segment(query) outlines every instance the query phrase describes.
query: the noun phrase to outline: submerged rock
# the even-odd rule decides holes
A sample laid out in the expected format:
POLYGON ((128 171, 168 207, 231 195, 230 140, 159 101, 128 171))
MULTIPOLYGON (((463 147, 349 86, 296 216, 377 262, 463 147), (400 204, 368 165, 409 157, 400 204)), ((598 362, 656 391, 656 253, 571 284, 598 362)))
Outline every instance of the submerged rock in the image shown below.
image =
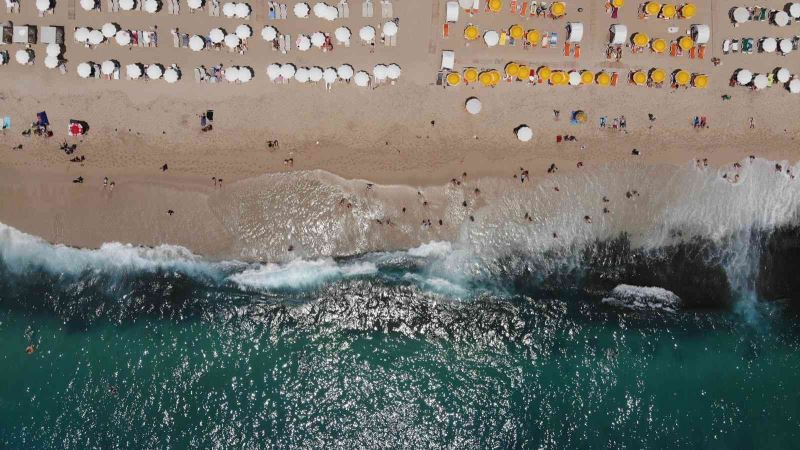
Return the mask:
POLYGON ((675 312, 681 305, 681 299, 671 291, 662 288, 654 287, 645 287, 621 284, 614 288, 602 301, 605 304, 629 309, 640 310, 660 310, 670 312, 675 312))

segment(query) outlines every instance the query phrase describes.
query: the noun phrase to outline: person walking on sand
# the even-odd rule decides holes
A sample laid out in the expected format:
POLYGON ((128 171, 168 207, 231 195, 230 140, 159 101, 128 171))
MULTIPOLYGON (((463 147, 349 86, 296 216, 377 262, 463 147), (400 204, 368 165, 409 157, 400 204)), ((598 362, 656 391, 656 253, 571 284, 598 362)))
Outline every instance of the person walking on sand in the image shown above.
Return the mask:
POLYGON ((754 129, 755 127, 754 121, 754 117, 751 116, 749 119, 749 127, 750 129, 754 129))

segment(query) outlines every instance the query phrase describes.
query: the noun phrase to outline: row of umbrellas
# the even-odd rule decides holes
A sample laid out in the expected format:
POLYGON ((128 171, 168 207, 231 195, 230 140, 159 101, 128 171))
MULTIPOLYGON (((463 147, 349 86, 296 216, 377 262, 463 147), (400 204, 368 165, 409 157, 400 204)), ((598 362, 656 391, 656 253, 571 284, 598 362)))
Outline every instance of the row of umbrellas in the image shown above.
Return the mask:
MULTIPOLYGON (((54 69, 58 67, 61 62, 63 53, 63 47, 58 44, 48 44, 46 48, 46 56, 44 60, 45 66, 49 69, 54 69)), ((31 64, 35 57, 35 53, 33 49, 20 49, 15 54, 15 60, 18 64, 25 65, 31 64)), ((7 53, 3 52, 0 57, 0 64, 7 64, 7 53)))
MULTIPOLYGON (((777 11, 771 16, 772 23, 780 27, 784 27, 790 24, 791 19, 800 19, 800 3, 791 3, 786 6, 785 11, 777 11)), ((740 6, 732 9, 730 13, 733 22, 740 24, 750 21, 753 14, 750 9, 740 6)))
MULTIPOLYGON (((308 50, 312 44, 317 47, 321 47, 324 45, 326 37, 323 32, 315 32, 309 36, 301 34, 298 43, 302 39, 306 39, 308 45, 304 44, 304 48, 299 48, 302 50, 308 50)), ((334 32, 334 36, 339 43, 345 44, 350 42, 351 32, 349 28, 345 27, 338 27, 334 32)), ((266 26, 261 30, 261 35, 264 40, 270 42, 275 40, 279 34, 278 30, 272 26, 266 26)), ((374 28, 370 27, 364 27, 372 29, 372 36, 374 39, 374 28)))
POLYGON ((230 18, 237 18, 244 19, 249 17, 252 11, 250 6, 246 3, 241 3, 227 2, 222 7, 222 12, 225 17, 230 18))
MULTIPOLYGON (((317 2, 313 8, 313 13, 315 17, 331 21, 335 20, 338 16, 338 12, 337 8, 322 2, 317 2)), ((295 16, 299 18, 307 18, 312 11, 312 9, 308 3, 298 3, 294 5, 293 11, 295 16)))
POLYGON ((246 83, 250 81, 254 77, 254 72, 252 68, 248 66, 233 66, 225 69, 224 72, 224 78, 229 82, 235 83, 237 82, 242 83, 246 83))
POLYGON ((667 19, 679 18, 684 19, 689 19, 695 16, 697 12, 697 6, 693 3, 686 3, 680 6, 678 6, 671 4, 663 4, 654 1, 650 1, 644 4, 644 12, 646 16, 655 16, 667 19))
MULTIPOLYGON (((766 74, 755 74, 751 71, 747 69, 738 69, 735 74, 736 83, 742 86, 752 86, 757 90, 761 90, 770 86, 770 76, 766 74)), ((784 84, 791 93, 800 93, 800 79, 793 77, 790 71, 786 68, 777 68, 771 73, 775 80, 784 84)))
MULTIPOLYGON (((555 2, 551 5, 549 10, 552 17, 557 18, 563 17, 566 13, 566 3, 558 1, 560 2, 555 2)), ((496 13, 501 11, 503 6, 503 0, 488 0, 487 4, 489 11, 496 13)), ((473 5, 472 0, 459 0, 460 6, 465 9, 471 9, 473 5)))
POLYGON ((794 50, 794 44, 791 38, 782 38, 778 39, 770 37, 765 37, 761 39, 760 44, 762 51, 769 53, 773 53, 778 50, 784 55, 789 53, 794 50))
MULTIPOLYGON (((173 65, 165 69, 161 64, 151 64, 146 66, 140 63, 135 63, 126 65, 126 75, 132 79, 136 79, 146 76, 150 79, 158 79, 162 78, 168 83, 176 83, 181 77, 181 71, 177 66, 173 65)), ((98 65, 93 62, 83 62, 77 65, 76 71, 79 77, 84 78, 89 78, 97 75, 98 65)), ((110 76, 116 72, 120 67, 119 61, 114 60, 105 60, 99 66, 99 70, 101 74, 110 76)))
MULTIPOLYGON (((309 68, 303 67, 298 68, 292 63, 282 64, 274 63, 267 66, 266 72, 268 77, 271 81, 275 81, 280 78, 287 80, 294 79, 301 83, 324 81, 327 83, 333 83, 338 79, 345 81, 353 80, 357 86, 364 87, 369 86, 370 76, 366 71, 360 71, 356 72, 350 64, 344 64, 336 68, 331 67, 324 69, 320 67, 313 67, 309 68)), ((390 80, 395 80, 399 78, 401 74, 401 68, 396 64, 378 64, 373 69, 373 76, 377 81, 390 80)))
MULTIPOLYGON (((158 0, 144 0, 142 5, 145 12, 153 14, 157 13, 162 8, 162 3, 158 0)), ((80 0, 80 4, 83 10, 90 11, 99 9, 99 0, 80 0)), ((133 11, 137 5, 136 0, 119 0, 119 6, 122 11, 133 11)))
MULTIPOLYGON (((235 33, 227 33, 223 28, 214 28, 210 30, 208 37, 213 44, 219 44, 223 43, 227 47, 233 49, 241 45, 242 41, 247 39, 252 36, 252 30, 249 25, 243 24, 236 27, 235 33)), ((195 34, 190 40, 190 48, 195 51, 202 50, 205 46, 205 40, 201 37, 195 34), (202 47, 199 46, 202 40, 202 47), (194 44, 191 40, 194 39, 194 44)))

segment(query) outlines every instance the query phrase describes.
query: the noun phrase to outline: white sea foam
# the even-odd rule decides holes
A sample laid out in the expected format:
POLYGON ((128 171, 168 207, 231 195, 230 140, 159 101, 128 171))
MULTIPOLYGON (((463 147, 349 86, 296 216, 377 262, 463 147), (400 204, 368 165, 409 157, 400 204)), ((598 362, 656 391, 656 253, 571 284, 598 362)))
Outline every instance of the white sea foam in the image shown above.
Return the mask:
POLYGON ((608 304, 629 309, 642 310, 661 310, 669 312, 673 312, 679 308, 681 303, 681 299, 671 291, 657 287, 647 287, 627 285, 622 284, 617 286, 609 293, 609 297, 602 299, 602 302, 608 304))
POLYGON ((444 257, 451 253, 452 249, 452 245, 450 242, 442 241, 432 241, 410 249, 406 253, 411 256, 424 258, 429 257, 444 257))
POLYGON ((372 262, 361 262, 346 264, 338 264, 332 259, 307 260, 297 259, 285 264, 276 264, 272 263, 260 265, 229 276, 229 280, 244 288, 267 289, 302 289, 316 286, 339 279, 373 274, 377 272, 377 267, 372 262))

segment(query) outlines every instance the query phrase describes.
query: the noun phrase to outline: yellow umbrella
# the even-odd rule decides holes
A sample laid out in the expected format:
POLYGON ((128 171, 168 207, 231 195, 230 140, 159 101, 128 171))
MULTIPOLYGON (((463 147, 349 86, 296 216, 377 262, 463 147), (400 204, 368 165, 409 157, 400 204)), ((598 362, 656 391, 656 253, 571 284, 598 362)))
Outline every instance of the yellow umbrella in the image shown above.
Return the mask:
POLYGON ((638 32, 634 34, 633 38, 633 42, 636 46, 640 47, 644 47, 648 44, 649 40, 649 38, 647 34, 639 32, 638 32))
POLYGON ((556 2, 551 5, 551 14, 555 17, 559 17, 563 16, 566 12, 566 5, 562 2, 556 2))
POLYGON ((624 4, 624 0, 612 0, 611 3, 611 5, 617 8, 619 8, 623 6, 624 4))
POLYGON ((510 26, 509 33, 509 35, 514 39, 521 39, 524 35, 524 31, 523 27, 517 24, 510 26))
POLYGON ((544 80, 548 80, 552 71, 549 67, 545 66, 543 66, 538 69, 538 75, 540 79, 544 80))
POLYGON ((507 76, 513 77, 517 76, 520 67, 517 63, 509 62, 505 67, 505 72, 507 76))
POLYGON ((464 37, 468 40, 473 40, 477 39, 480 35, 480 32, 478 28, 474 25, 470 25, 465 28, 464 35, 464 37))
POLYGON ((453 86, 460 84, 461 80, 461 75, 457 72, 452 72, 448 74, 446 78, 448 85, 453 86))
POLYGON ((581 72, 581 80, 582 84, 592 84, 594 81, 594 77, 595 77, 593 73, 587 70, 585 70, 581 72))
POLYGON ((470 82, 470 83, 474 82, 478 80, 478 71, 474 68, 467 68, 464 72, 463 78, 466 82, 470 82))
POLYGON ((685 50, 685 51, 690 49, 693 47, 694 43, 691 37, 687 36, 685 36, 680 38, 678 43, 681 49, 685 50))
POLYGON ((648 2, 645 6, 645 11, 647 15, 657 15, 661 9, 661 4, 656 2, 648 2))
POLYGON ((666 72, 663 70, 658 68, 654 68, 650 73, 651 80, 656 83, 660 83, 664 81, 666 78, 666 72))
POLYGON ((564 84, 565 80, 568 80, 567 75, 562 71, 553 71, 551 74, 549 79, 551 84, 555 85, 559 85, 564 84))
POLYGON ((524 81, 529 79, 531 73, 531 69, 527 66, 523 65, 520 65, 518 71, 517 76, 519 80, 524 81))
POLYGON ((651 44, 651 48, 656 52, 658 53, 662 53, 666 50, 667 46, 666 40, 659 38, 653 40, 651 44))
POLYGON ((575 120, 580 123, 584 123, 586 122, 588 118, 587 114, 583 111, 581 110, 582 111, 577 111, 574 116, 575 120))
POLYGON ((490 11, 494 12, 498 12, 501 10, 502 6, 502 1, 500 0, 489 0, 488 6, 489 6, 490 11))
POLYGON ((691 3, 687 3, 680 9, 681 17, 688 19, 694 17, 696 13, 697 8, 695 4, 691 3))
POLYGON ((647 80, 647 75, 642 71, 637 71, 633 73, 632 78, 635 84, 640 86, 645 84, 647 80))
POLYGON ((538 45, 541 35, 539 31, 535 29, 532 29, 527 32, 526 38, 531 45, 538 45))
POLYGON ((675 6, 671 4, 664 4, 661 10, 661 13, 663 17, 668 18, 673 18, 676 14, 677 11, 675 6))
POLYGON ((697 88, 703 88, 707 87, 708 83, 708 76, 704 74, 699 74, 695 75, 692 81, 692 85, 697 88))
POLYGON ((479 77, 479 79, 480 83, 484 86, 490 86, 492 83, 492 76, 490 72, 482 72, 479 77))
POLYGON ((611 81, 611 76, 607 73, 603 72, 599 72, 596 76, 596 81, 598 85, 603 86, 609 86, 611 81))
POLYGON ((492 78, 492 84, 498 84, 501 79, 502 78, 500 72, 496 70, 489 71, 492 78))
POLYGON ((683 70, 678 70, 675 74, 675 80, 678 85, 682 86, 688 84, 691 78, 691 76, 687 71, 683 70))

